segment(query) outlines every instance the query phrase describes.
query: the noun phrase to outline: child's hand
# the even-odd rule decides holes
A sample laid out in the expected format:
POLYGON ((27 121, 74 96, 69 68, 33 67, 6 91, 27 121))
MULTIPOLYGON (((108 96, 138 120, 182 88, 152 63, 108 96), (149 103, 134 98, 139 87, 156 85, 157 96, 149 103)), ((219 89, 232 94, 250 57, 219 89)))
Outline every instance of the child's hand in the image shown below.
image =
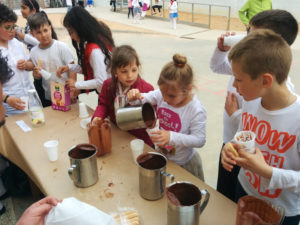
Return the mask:
POLYGON ((218 38, 217 41, 217 45, 219 50, 222 51, 227 51, 232 47, 228 46, 224 46, 224 37, 230 36, 231 35, 235 35, 235 32, 232 32, 230 35, 230 32, 225 32, 227 33, 220 35, 222 36, 218 38))
POLYGON ((138 89, 132 89, 128 91, 127 96, 127 97, 129 101, 133 101, 138 99, 142 100, 140 99, 143 99, 143 97, 138 89))
POLYGON ((56 73, 57 77, 61 78, 63 73, 70 71, 69 70, 69 69, 68 65, 64 65, 66 66, 62 66, 59 68, 58 69, 56 73))
POLYGON ((73 79, 69 78, 66 82, 66 85, 71 89, 75 89, 76 88, 75 85, 76 81, 73 79))
POLYGON ((80 93, 80 90, 75 88, 71 88, 70 91, 70 95, 71 99, 77 99, 77 97, 80 93))
POLYGON ((24 40, 25 36, 25 32, 24 34, 22 30, 18 31, 20 32, 16 31, 16 35, 20 40, 24 40))
POLYGON ((249 153, 241 149, 239 150, 238 151, 240 157, 236 158, 236 161, 237 165, 238 165, 253 172, 266 178, 269 179, 272 177, 272 168, 271 166, 267 164, 261 151, 256 147, 255 149, 255 153, 249 153))
POLYGON ((236 95, 235 93, 230 93, 228 90, 227 93, 225 104, 225 109, 228 115, 230 116, 236 111, 239 109, 237 100, 236 95))
POLYGON ((41 72, 40 74, 40 69, 38 67, 34 67, 33 72, 33 77, 36 79, 41 79, 42 77, 41 72))
POLYGON ((25 70, 26 68, 26 61, 23 59, 19 60, 18 60, 17 64, 17 68, 20 70, 25 70))
POLYGON ((94 117, 91 123, 92 125, 96 125, 103 119, 99 117, 98 117, 94 117))
MULTIPOLYGON (((221 155, 221 162, 224 168, 225 169, 230 172, 232 171, 233 167, 233 166, 237 164, 236 162, 236 158, 237 158, 234 154, 230 149, 228 145, 227 144, 223 147, 221 155)), ((235 149, 237 150, 239 148, 237 144, 232 144, 235 149)))
POLYGON ((155 131, 151 132, 151 136, 150 137, 153 143, 158 143, 156 144, 160 147, 163 147, 168 144, 169 144, 170 138, 170 132, 165 130, 158 130, 160 131, 155 131))
POLYGON ((26 103, 19 98, 17 97, 9 96, 7 99, 7 104, 14 108, 18 110, 23 110, 25 109, 25 105, 26 103))

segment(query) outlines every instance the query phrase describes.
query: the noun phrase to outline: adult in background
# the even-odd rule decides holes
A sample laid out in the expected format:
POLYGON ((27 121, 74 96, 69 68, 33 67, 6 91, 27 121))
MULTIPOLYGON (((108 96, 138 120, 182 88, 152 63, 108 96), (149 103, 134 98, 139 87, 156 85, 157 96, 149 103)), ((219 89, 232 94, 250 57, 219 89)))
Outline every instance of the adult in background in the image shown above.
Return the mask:
POLYGON ((239 16, 242 22, 245 26, 247 31, 249 31, 250 27, 249 23, 252 17, 256 15, 258 13, 263 11, 272 9, 272 0, 247 0, 247 1, 239 11, 239 16))

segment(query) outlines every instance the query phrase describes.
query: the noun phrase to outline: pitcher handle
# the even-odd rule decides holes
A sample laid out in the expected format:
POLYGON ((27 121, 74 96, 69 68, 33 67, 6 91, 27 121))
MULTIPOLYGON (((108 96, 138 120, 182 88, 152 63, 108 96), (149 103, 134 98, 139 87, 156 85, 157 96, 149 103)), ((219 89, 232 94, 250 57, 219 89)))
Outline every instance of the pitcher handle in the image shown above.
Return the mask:
POLYGON ((72 164, 70 168, 68 169, 68 173, 71 179, 75 182, 76 182, 78 181, 78 177, 77 168, 75 164, 72 164))
POLYGON ((171 181, 171 183, 173 183, 175 178, 173 174, 170 174, 163 170, 161 170, 161 174, 165 176, 170 177, 171 181))
POLYGON ((205 189, 203 190, 201 190, 201 192, 202 196, 206 196, 205 197, 200 207, 200 211, 199 215, 201 214, 206 207, 208 203, 210 197, 210 193, 205 189))

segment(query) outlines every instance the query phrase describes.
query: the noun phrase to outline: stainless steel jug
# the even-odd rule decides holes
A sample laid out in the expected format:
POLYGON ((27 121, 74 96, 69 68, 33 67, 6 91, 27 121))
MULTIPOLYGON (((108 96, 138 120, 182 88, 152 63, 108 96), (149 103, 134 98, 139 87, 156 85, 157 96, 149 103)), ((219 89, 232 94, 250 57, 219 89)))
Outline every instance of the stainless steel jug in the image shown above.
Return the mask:
POLYGON ((145 103, 137 106, 130 106, 122 108, 119 108, 116 113, 116 122, 119 128, 123 130, 128 130, 151 127, 155 125, 156 119, 156 114, 155 110, 151 104, 149 103, 145 103))
POLYGON ((166 196, 168 201, 167 216, 167 225, 199 225, 199 217, 200 215, 207 205, 209 200, 210 195, 207 190, 201 190, 196 186, 188 182, 179 181, 169 184, 166 189, 166 196))
POLYGON ((144 153, 138 156, 137 161, 138 166, 139 164, 139 190, 141 197, 142 197, 148 200, 156 200, 162 197, 164 193, 166 180, 166 176, 170 177, 172 183, 174 180, 174 176, 165 172, 167 162, 167 158, 161 154, 156 152, 147 152, 149 153, 144 153))
POLYGON ((98 179, 97 160, 96 159, 97 147, 91 144, 80 144, 70 149, 68 153, 70 160, 71 167, 68 169, 68 173, 70 177, 73 181, 76 186, 81 187, 88 187, 96 183, 98 179))

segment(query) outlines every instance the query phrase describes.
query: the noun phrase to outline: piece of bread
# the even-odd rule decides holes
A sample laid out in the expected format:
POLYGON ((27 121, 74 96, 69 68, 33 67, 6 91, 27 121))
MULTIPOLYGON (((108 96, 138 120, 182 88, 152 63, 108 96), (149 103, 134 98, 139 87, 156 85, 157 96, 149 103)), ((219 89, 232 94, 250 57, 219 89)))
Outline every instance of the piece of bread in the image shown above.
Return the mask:
POLYGON ((42 63, 42 60, 40 59, 38 59, 37 67, 39 70, 42 63))
POLYGON ((228 142, 226 145, 229 150, 237 157, 240 155, 238 153, 232 144, 231 142, 228 142))
POLYGON ((128 211, 121 213, 115 216, 114 217, 114 218, 119 225, 127 224, 130 225, 138 225, 140 224, 139 217, 136 211, 128 211))

